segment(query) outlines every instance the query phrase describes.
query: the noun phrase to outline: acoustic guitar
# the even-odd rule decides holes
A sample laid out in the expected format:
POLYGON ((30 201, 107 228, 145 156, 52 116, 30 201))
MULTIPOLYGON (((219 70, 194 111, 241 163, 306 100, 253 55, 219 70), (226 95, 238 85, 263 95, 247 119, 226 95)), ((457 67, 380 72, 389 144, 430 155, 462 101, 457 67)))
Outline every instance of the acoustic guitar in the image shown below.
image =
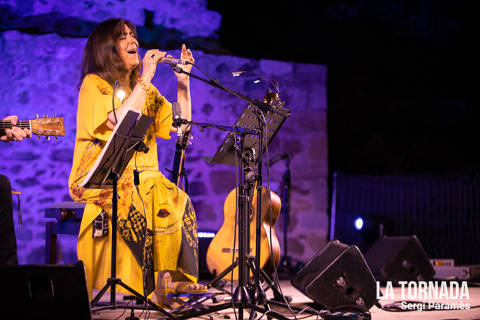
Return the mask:
MULTIPOLYGON (((234 234, 236 205, 236 189, 233 189, 228 195, 224 204, 224 222, 208 247, 206 259, 208 268, 213 275, 217 275, 229 267, 232 263, 232 255, 234 254, 233 262, 238 256, 238 231, 235 235, 235 251, 233 247, 234 243, 234 234)), ((279 196, 267 188, 262 188, 261 215, 260 265, 267 273, 273 273, 274 266, 278 266, 280 259, 280 247, 278 238, 275 232, 274 225, 279 215, 281 208, 281 202, 279 196)), ((249 218, 250 222, 250 253, 255 256, 256 248, 255 235, 256 235, 257 191, 255 188, 250 209, 250 214, 249 218)), ((233 280, 238 280, 238 266, 233 271, 233 280)), ((232 274, 229 273, 223 277, 227 280, 232 279, 232 274)))
MULTIPOLYGON (((19 120, 14 126, 19 127, 23 129, 28 129, 35 134, 40 138, 40 135, 46 135, 49 140, 49 136, 55 136, 55 140, 59 136, 65 136, 64 119, 63 117, 57 117, 49 118, 46 116, 43 118, 39 118, 37 114, 37 117, 33 120, 19 120)), ((0 136, 5 134, 5 129, 12 129, 13 125, 9 120, 0 120, 0 136)), ((18 218, 21 231, 22 223, 22 218, 20 208, 20 200, 18 197, 18 218)), ((17 191, 12 190, 12 193, 18 196, 22 193, 17 191)))
MULTIPOLYGON (((238 233, 235 233, 235 224, 236 200, 237 189, 233 189, 228 195, 224 204, 224 222, 220 229, 212 240, 207 251, 206 261, 209 271, 214 275, 218 275, 230 266, 238 257, 238 233), (235 235, 235 248, 233 248, 234 242, 234 233, 235 235)), ((278 266, 280 259, 280 247, 278 238, 275 232, 274 225, 279 215, 281 208, 281 202, 279 196, 267 188, 262 188, 261 213, 260 266, 268 273, 272 273, 275 266, 278 266)), ((255 187, 250 208, 250 236, 250 254, 255 255, 256 249, 256 238, 257 191, 255 187)), ((265 103, 272 104, 278 99, 278 94, 268 90, 264 100, 265 103)), ((238 280, 238 267, 233 269, 233 280, 238 280)), ((232 279, 231 271, 222 278, 228 280, 232 279)))
MULTIPOLYGON (((41 135, 48 136, 45 138, 49 139, 49 136, 55 136, 55 140, 59 136, 65 136, 64 119, 63 117, 57 117, 49 118, 45 116, 44 118, 38 118, 38 115, 36 119, 30 120, 17 121, 16 127, 19 127, 23 129, 28 129, 39 137, 41 135)), ((12 123, 8 120, 0 120, 0 135, 5 135, 5 129, 12 129, 12 123)))

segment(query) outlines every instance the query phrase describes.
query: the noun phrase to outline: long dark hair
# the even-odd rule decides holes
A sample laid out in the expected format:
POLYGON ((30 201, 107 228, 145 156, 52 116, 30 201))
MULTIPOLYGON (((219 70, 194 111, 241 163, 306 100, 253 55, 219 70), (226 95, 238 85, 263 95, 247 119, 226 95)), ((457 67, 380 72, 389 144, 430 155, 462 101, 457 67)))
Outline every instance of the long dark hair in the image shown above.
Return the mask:
MULTIPOLYGON (((113 86, 116 80, 121 80, 129 72, 123 62, 119 54, 118 47, 118 41, 124 30, 124 26, 127 25, 137 38, 136 28, 131 22, 118 18, 112 18, 101 23, 96 27, 89 37, 83 53, 82 64, 82 72, 80 82, 81 83, 87 74, 91 73, 96 74, 113 86)), ((132 90, 135 85, 141 70, 140 63, 130 74, 129 85, 132 90)))

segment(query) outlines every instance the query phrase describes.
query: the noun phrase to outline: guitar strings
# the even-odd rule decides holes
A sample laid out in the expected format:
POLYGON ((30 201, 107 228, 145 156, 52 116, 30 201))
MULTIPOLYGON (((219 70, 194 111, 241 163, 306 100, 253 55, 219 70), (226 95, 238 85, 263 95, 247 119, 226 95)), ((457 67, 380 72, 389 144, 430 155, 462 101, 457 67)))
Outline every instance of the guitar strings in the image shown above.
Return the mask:
POLYGON ((30 127, 29 122, 28 120, 22 121, 18 121, 17 124, 14 125, 10 122, 5 120, 0 122, 0 129, 8 129, 13 127, 14 126, 22 128, 28 128, 30 127))

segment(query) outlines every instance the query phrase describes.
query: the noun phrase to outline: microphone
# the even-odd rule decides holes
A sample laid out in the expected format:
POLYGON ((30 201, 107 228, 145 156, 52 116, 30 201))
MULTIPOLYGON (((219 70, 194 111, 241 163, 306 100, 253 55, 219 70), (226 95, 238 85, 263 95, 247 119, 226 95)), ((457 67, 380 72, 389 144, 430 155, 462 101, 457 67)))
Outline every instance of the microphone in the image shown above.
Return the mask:
POLYGON ((180 103, 176 102, 173 102, 172 105, 172 109, 173 121, 172 126, 176 127, 177 133, 177 143, 179 142, 182 137, 183 132, 182 131, 181 127, 182 121, 181 115, 182 115, 180 103))
POLYGON ((173 58, 169 57, 163 57, 162 59, 157 62, 159 63, 163 63, 168 64, 172 66, 175 66, 179 64, 184 65, 188 65, 192 64, 192 63, 186 60, 173 58))
POLYGON ((182 111, 180 103, 176 102, 172 102, 172 111, 173 121, 172 126, 176 127, 177 129, 177 135, 180 136, 181 134, 181 125, 183 124, 187 124, 190 122, 187 120, 182 118, 182 111))
POLYGON ((172 112, 173 118, 174 120, 181 119, 182 115, 182 110, 180 104, 181 103, 176 102, 172 102, 172 112))

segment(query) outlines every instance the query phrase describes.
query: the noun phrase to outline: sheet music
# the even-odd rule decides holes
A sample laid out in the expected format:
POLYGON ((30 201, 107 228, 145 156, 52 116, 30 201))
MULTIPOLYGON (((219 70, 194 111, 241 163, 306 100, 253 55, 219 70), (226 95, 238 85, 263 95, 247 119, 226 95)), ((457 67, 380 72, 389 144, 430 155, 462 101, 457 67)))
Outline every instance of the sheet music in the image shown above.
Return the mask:
MULTIPOLYGON (((284 108, 280 106, 276 109, 281 109, 286 116, 268 111, 265 113, 266 121, 266 126, 262 143, 263 147, 262 154, 267 146, 279 130, 289 115, 290 110, 284 108)), ((229 132, 213 157, 209 162, 234 166, 235 164, 234 138, 237 134, 229 132)), ((259 127, 258 118, 255 113, 257 108, 249 104, 246 107, 235 123, 235 128, 242 129, 254 130, 259 127)), ((250 148, 254 149, 256 155, 260 154, 258 140, 258 136, 253 134, 245 134, 243 145, 243 150, 250 148)))

